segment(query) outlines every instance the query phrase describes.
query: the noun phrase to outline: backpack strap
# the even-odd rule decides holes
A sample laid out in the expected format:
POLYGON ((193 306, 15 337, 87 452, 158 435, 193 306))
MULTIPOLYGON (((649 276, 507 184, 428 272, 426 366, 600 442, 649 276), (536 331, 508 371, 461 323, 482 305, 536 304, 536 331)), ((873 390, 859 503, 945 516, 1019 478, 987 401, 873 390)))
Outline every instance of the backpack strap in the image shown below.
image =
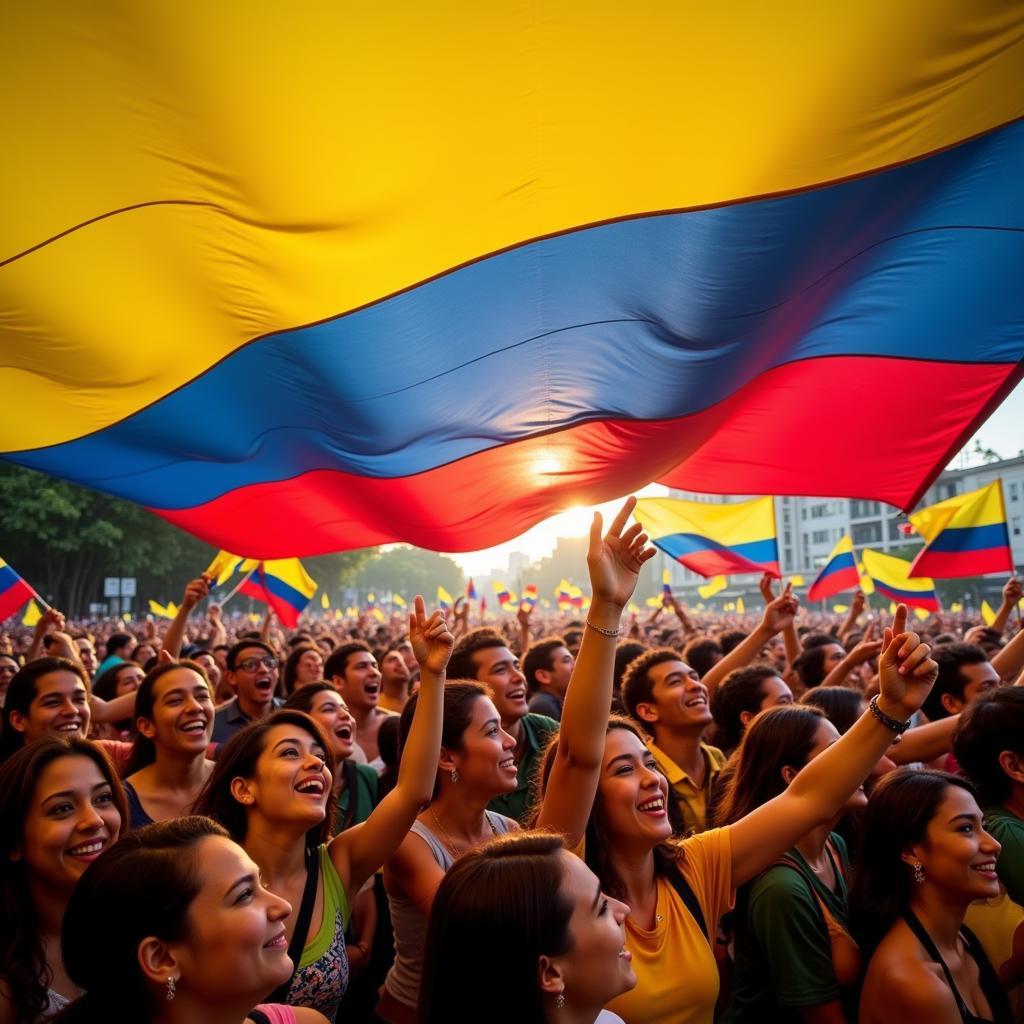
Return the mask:
POLYGON ((706 920, 696 894, 689 882, 678 868, 671 868, 667 874, 667 880, 679 896, 684 905, 696 922, 705 937, 711 945, 713 941, 709 935, 706 920))
POLYGON ((307 864, 307 877, 292 939, 287 953, 293 964, 293 973, 264 1001, 271 1003, 287 1003, 287 996, 299 964, 312 917, 319 878, 320 858, 318 849, 314 849, 308 853, 307 864))

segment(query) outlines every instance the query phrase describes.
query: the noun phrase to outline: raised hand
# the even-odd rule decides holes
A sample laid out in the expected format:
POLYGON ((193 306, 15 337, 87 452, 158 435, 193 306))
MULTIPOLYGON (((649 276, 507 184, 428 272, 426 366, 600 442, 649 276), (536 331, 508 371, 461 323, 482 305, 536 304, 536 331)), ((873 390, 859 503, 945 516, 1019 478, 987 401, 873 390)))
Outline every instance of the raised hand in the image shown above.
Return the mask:
POLYGON ((52 632, 62 632, 65 628, 65 617, 61 612, 54 608, 49 608, 43 612, 41 617, 36 624, 35 629, 36 635, 40 637, 52 632))
POLYGON ((850 619, 855 619, 863 612, 867 602, 867 598, 863 590, 859 589, 855 591, 851 602, 850 619))
POLYGON ((781 595, 773 599, 766 605, 761 624, 763 632, 775 635, 793 624, 799 607, 799 600, 792 592, 792 583, 787 583, 781 595))
POLYGON ((631 496, 626 501, 612 522, 606 534, 602 537, 602 518, 599 512, 595 512, 590 533, 590 543, 587 558, 594 602, 603 601, 616 606, 621 610, 628 602, 634 591, 640 569, 656 553, 654 548, 646 546, 648 538, 639 522, 625 529, 626 523, 636 504, 636 498, 631 496))
POLYGON ((1012 575, 1002 589, 1003 603, 1013 608, 1020 601, 1022 594, 1022 584, 1019 578, 1014 575, 1012 575))
POLYGON ((766 607, 775 599, 773 584, 774 577, 768 573, 763 573, 759 581, 759 588, 765 603, 766 607))
POLYGON ((209 578, 204 575, 189 582, 185 589, 181 606, 190 612, 198 603, 209 595, 210 589, 209 578))
POLYGON ((898 604, 892 626, 884 629, 881 654, 878 665, 880 692, 879 702, 884 705, 883 710, 897 718, 907 719, 920 708, 937 678, 938 666, 930 656, 930 649, 915 632, 906 630, 908 614, 906 605, 898 604))
POLYGON ((421 668, 438 675, 444 672, 453 649, 455 641, 440 610, 435 610, 428 618, 423 597, 418 594, 414 601, 414 610, 408 615, 408 635, 417 661, 421 668))
POLYGON ((520 602, 517 612, 517 617, 518 623, 521 629, 529 629, 532 611, 532 605, 525 602, 520 602))

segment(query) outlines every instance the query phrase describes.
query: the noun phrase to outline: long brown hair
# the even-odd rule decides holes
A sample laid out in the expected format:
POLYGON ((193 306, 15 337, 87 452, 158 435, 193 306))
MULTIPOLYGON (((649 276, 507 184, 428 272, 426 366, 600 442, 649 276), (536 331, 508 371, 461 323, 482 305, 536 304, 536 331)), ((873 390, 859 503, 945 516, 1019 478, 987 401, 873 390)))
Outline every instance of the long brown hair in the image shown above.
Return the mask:
MULTIPOLYGON (((603 891, 618 899, 626 898, 625 886, 614 867, 611 854, 612 846, 605 811, 598 793, 595 798, 586 826, 584 857, 585 862, 600 880, 603 891)), ((549 742, 545 750, 538 775, 533 781, 533 803, 530 823, 535 824, 554 763, 558 740, 557 734, 549 742)), ((654 850, 655 871, 660 877, 673 870, 678 870, 684 858, 683 848, 676 842, 668 841, 657 844, 654 850)), ((635 736, 642 744, 646 744, 645 737, 637 725, 627 717, 613 714, 609 717, 606 731, 623 730, 635 736)), ((681 814, 670 794, 666 807, 674 838, 681 837, 685 827, 681 814)))
POLYGON ((47 990, 52 979, 39 932, 39 919, 33 904, 24 859, 11 859, 22 841, 25 820, 40 778, 48 766, 64 757, 82 756, 92 761, 110 786, 114 805, 121 815, 122 831, 128 827, 129 813, 123 789, 110 761, 99 747, 90 741, 79 739, 41 738, 17 751, 0 769, 0 922, 0 971, 17 1023, 36 1021, 47 1005, 47 990))
POLYGON ((154 823, 128 834, 88 867, 71 897, 63 920, 62 945, 65 967, 71 980, 86 992, 60 1015, 60 1022, 87 1022, 122 1019, 143 1022, 154 1019, 157 1000, 164 1001, 142 974, 138 961, 139 944, 149 935, 172 943, 186 938, 190 927, 189 907, 201 889, 197 845, 208 836, 228 837, 224 829, 209 818, 191 816, 154 823))
POLYGON ((720 826, 734 823, 783 792, 787 785, 781 771, 787 766, 798 770, 806 764, 820 725, 826 718, 820 709, 810 706, 782 705, 761 712, 751 720, 733 757, 733 768, 728 777, 725 790, 715 812, 715 824, 720 826))
MULTIPOLYGON (((309 715, 299 710, 276 710, 264 720, 252 723, 230 738, 219 751, 214 769, 194 804, 193 813, 210 817, 225 827, 233 840, 243 846, 248 826, 247 808, 237 801, 231 791, 231 784, 234 778, 253 778, 257 763, 265 748, 268 732, 279 725, 294 725, 306 731, 323 748, 332 777, 335 770, 334 759, 327 740, 320 725, 309 715)), ((306 849, 311 850, 328 841, 331 835, 331 813, 325 813, 324 821, 308 830, 306 837, 306 849)))
POLYGON ((574 907, 561 890, 564 872, 559 855, 564 848, 561 837, 545 832, 519 832, 496 838, 458 859, 442 880, 433 903, 426 942, 419 1011, 421 1024, 447 1024, 465 1017, 466 1006, 487 1007, 486 1017, 490 1024, 515 1024, 544 1021, 542 993, 538 983, 538 965, 540 956, 560 956, 571 948, 570 921, 574 907), (497 962, 509 984, 502 986, 500 998, 495 998, 494 966, 497 962))

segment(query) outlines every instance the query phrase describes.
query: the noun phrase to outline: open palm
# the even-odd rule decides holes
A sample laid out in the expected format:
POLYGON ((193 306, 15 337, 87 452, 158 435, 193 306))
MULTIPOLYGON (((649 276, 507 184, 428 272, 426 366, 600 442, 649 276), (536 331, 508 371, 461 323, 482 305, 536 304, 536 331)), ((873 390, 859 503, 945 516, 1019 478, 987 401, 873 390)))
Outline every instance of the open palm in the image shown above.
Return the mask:
POLYGON ((602 536, 602 516, 595 512, 590 534, 590 542, 587 559, 594 599, 624 607, 634 592, 640 570, 645 562, 655 555, 655 548, 647 546, 648 538, 639 522, 625 529, 625 525, 636 504, 636 497, 629 497, 612 522, 607 532, 602 536))

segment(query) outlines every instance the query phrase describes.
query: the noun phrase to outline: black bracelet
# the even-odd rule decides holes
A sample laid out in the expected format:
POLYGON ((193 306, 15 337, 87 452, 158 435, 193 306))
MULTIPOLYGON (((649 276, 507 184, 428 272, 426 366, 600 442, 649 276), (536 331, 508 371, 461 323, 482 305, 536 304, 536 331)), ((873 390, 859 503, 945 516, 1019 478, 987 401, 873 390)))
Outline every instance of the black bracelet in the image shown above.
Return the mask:
POLYGON ((902 722, 890 716, 881 710, 878 705, 878 695, 874 695, 871 699, 868 706, 870 713, 882 724, 896 734, 893 744, 899 743, 902 739, 903 735, 910 727, 910 720, 902 722))

